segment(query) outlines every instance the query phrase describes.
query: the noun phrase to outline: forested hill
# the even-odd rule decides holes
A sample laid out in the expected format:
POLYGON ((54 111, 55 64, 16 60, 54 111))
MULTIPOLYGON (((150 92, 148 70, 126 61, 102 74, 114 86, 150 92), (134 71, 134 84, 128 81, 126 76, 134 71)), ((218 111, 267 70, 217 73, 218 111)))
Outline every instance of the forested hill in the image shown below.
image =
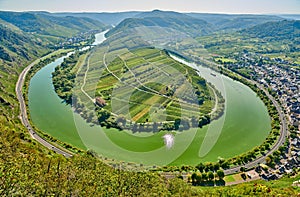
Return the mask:
POLYGON ((191 13, 181 13, 169 11, 154 10, 150 12, 141 12, 134 15, 130 18, 126 18, 106 35, 109 36, 119 32, 121 32, 129 28, 134 28, 143 26, 148 27, 159 27, 175 29, 179 32, 185 33, 191 36, 201 36, 211 34, 217 32, 223 31, 230 32, 240 31, 246 29, 248 29, 244 31, 252 30, 248 28, 250 28, 263 27, 260 31, 268 32, 267 28, 263 25, 271 26, 273 24, 280 23, 279 27, 284 26, 287 21, 282 24, 283 18, 279 16, 267 15, 250 15, 242 14, 238 15, 224 14, 191 13))
POLYGON ((50 48, 47 47, 49 41, 43 41, 40 39, 20 30, 17 28, 5 23, 0 19, 0 58, 0 67, 2 71, 5 66, 16 66, 18 67, 26 64, 36 58, 50 51, 50 48))
POLYGON ((81 13, 71 13, 67 12, 59 13, 53 13, 43 12, 44 14, 48 14, 50 15, 64 17, 66 16, 81 17, 89 18, 100 21, 101 22, 108 25, 116 25, 122 21, 127 18, 131 18, 140 13, 141 12, 135 11, 127 12, 118 12, 110 13, 106 12, 98 13, 87 13, 89 12, 81 13))
POLYGON ((89 18, 71 17, 59 17, 48 15, 41 13, 19 12, 14 12, 0 11, 0 39, 1 43, 0 48, 0 65, 19 65, 31 60, 44 54, 60 42, 64 41, 68 38, 93 30, 102 31, 107 27, 100 22, 89 18))
POLYGON ((177 31, 186 33, 192 36, 206 35, 213 32, 214 28, 212 25, 205 21, 200 19, 194 18, 190 16, 181 13, 155 10, 154 11, 141 13, 137 15, 133 18, 129 18, 124 20, 106 35, 109 36, 119 32, 121 32, 129 28, 142 27, 140 26, 153 27, 157 27, 168 28, 173 29, 177 31))
POLYGON ((245 29, 250 27, 268 22, 271 22, 283 20, 283 18, 279 16, 269 15, 261 15, 241 14, 218 14, 198 13, 187 13, 187 15, 200 19, 207 21, 209 23, 213 24, 217 31, 218 30, 222 30, 231 31, 245 29))
POLYGON ((4 25, 0 24, 0 43, 1 41, 0 50, 0 59, 7 62, 15 62, 23 58, 26 60, 30 60, 31 57, 34 56, 38 55, 42 50, 44 50, 42 46, 40 46, 40 42, 36 40, 28 38, 28 35, 25 34, 21 31, 15 31, 7 26, 8 25, 4 25))
POLYGON ((250 37, 262 38, 270 40, 277 40, 275 41, 284 40, 293 40, 299 42, 300 42, 300 20, 282 20, 284 21, 273 22, 269 22, 252 27, 241 31, 239 32, 250 37))
POLYGON ((47 14, 40 13, 20 12, 12 12, 0 11, 0 19, 1 19, 18 27, 25 32, 47 35, 62 37, 68 37, 73 36, 81 32, 85 32, 89 30, 103 29, 105 25, 98 21, 88 18, 74 17, 70 16, 62 17, 58 17, 47 14))

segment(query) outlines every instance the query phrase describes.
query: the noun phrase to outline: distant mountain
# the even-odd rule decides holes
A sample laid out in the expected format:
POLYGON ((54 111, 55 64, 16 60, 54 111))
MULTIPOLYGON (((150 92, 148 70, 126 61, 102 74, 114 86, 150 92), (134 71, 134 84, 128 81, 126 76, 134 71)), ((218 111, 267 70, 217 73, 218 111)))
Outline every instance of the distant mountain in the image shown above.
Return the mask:
POLYGON ((99 30, 104 29, 105 25, 98 21, 88 18, 81 18, 69 16, 65 17, 58 17, 47 14, 41 12, 37 13, 23 12, 10 12, 0 11, 0 19, 7 22, 12 24, 21 29, 22 31, 27 32, 39 34, 55 36, 62 37, 70 37, 75 35, 81 32, 85 32, 91 30, 99 30))
POLYGON ((103 23, 89 18, 71 17, 73 16, 61 17, 52 16, 41 12, 36 13, 26 12, 12 12, 0 11, 0 66, 7 65, 20 65, 50 51, 50 48, 59 42, 83 32, 86 32, 92 30, 102 30, 106 27, 103 23))
POLYGON ((158 10, 154 10, 152 11, 146 12, 142 12, 136 15, 135 17, 138 18, 144 18, 153 17, 170 18, 178 18, 187 19, 191 19, 191 17, 185 14, 173 11, 166 11, 158 10))
POLYGON ((121 32, 129 28, 136 28, 144 26, 147 27, 157 27, 173 29, 179 32, 183 32, 191 36, 195 36, 206 35, 213 32, 213 26, 207 22, 203 20, 192 17, 181 13, 166 11, 155 10, 151 12, 144 12, 137 15, 133 18, 129 18, 124 20, 118 25, 113 29, 106 34, 109 36, 119 32, 121 32))
POLYGON ((279 16, 286 19, 293 20, 300 20, 300 14, 281 14, 277 15, 279 16))
POLYGON ((134 12, 124 12, 106 13, 66 13, 68 12, 60 13, 52 13, 42 12, 45 14, 49 14, 55 16, 64 17, 68 16, 77 17, 83 17, 88 18, 99 21, 104 24, 109 25, 114 25, 114 26, 118 24, 123 20, 127 18, 131 18, 140 13, 142 12, 132 11, 134 12))
POLYGON ((232 31, 239 30, 251 27, 256 25, 261 24, 272 21, 279 21, 284 19, 278 16, 268 15, 260 15, 240 14, 216 14, 196 13, 187 13, 186 15, 192 16, 192 17, 204 20, 214 25, 216 29, 217 30, 221 30, 232 31))
POLYGON ((263 39, 274 40, 278 41, 279 40, 285 40, 296 41, 300 43, 300 20, 282 20, 284 21, 273 22, 269 22, 252 27, 244 30, 240 31, 240 33, 250 37, 263 38, 263 39))

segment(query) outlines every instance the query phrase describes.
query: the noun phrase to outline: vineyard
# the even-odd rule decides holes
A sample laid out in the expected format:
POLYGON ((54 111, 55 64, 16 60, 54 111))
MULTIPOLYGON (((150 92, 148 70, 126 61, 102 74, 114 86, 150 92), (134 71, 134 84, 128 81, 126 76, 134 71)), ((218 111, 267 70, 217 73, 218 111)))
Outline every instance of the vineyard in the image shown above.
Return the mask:
POLYGON ((205 80, 198 76, 194 70, 177 62, 168 56, 166 52, 151 48, 145 48, 137 50, 129 51, 115 58, 107 67, 100 78, 96 92, 96 97, 100 97, 107 101, 111 101, 103 108, 114 113, 125 117, 139 123, 150 122, 156 122, 161 120, 174 121, 183 117, 190 120, 193 117, 197 117, 201 114, 205 114, 209 113, 213 105, 205 80))

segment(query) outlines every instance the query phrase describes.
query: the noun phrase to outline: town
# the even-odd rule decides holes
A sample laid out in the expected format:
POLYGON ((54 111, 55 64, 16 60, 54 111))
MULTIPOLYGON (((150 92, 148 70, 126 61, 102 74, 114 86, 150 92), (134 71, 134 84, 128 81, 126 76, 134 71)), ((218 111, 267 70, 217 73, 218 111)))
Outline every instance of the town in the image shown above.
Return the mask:
MULTIPOLYGON (((243 53, 243 55, 239 57, 237 63, 232 63, 225 65, 231 70, 237 72, 247 78, 252 79, 264 86, 281 104, 289 122, 289 127, 290 137, 283 155, 279 155, 279 159, 276 160, 276 165, 269 168, 265 165, 260 165, 254 170, 259 173, 260 177, 266 180, 272 180, 280 178, 285 174, 290 174, 299 169, 300 163, 300 110, 300 71, 299 69, 300 65, 280 58, 273 58, 265 57, 252 53, 243 53), (245 72, 238 72, 242 70, 245 72)), ((268 159, 273 158, 273 155, 268 159)))
POLYGON ((90 30, 86 32, 82 32, 78 34, 77 35, 70 38, 68 38, 61 42, 56 45, 55 46, 59 48, 79 47, 83 45, 88 45, 92 43, 94 39, 94 35, 97 33, 99 33, 99 30, 90 30))

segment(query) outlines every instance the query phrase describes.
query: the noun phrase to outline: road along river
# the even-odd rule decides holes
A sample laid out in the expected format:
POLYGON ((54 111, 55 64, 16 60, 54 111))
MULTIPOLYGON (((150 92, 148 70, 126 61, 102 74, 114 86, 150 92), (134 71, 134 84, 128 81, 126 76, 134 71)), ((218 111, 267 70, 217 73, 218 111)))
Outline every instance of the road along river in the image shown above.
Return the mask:
MULTIPOLYGON (((46 66, 37 72, 30 81, 29 92, 29 109, 31 118, 36 127, 43 131, 60 140, 71 144, 82 149, 91 149, 106 157, 129 162, 142 163, 148 165, 181 165, 185 164, 192 165, 207 161, 216 161, 219 157, 226 158, 232 157, 245 152, 262 143, 267 136, 271 128, 270 123, 270 118, 263 103, 250 88, 238 82, 214 72, 210 68, 198 67, 201 76, 214 85, 223 95, 226 101, 225 106, 225 112, 223 116, 209 125, 200 128, 182 132, 172 132, 174 139, 174 144, 172 148, 166 148, 163 136, 168 132, 150 133, 133 133, 129 131, 119 131, 115 129, 108 129, 97 126, 92 126, 87 123, 58 97, 54 90, 51 77, 55 67, 63 61, 63 58, 59 58, 46 66)), ((104 41, 104 36, 100 34, 96 36, 98 44, 102 38, 104 41)))

